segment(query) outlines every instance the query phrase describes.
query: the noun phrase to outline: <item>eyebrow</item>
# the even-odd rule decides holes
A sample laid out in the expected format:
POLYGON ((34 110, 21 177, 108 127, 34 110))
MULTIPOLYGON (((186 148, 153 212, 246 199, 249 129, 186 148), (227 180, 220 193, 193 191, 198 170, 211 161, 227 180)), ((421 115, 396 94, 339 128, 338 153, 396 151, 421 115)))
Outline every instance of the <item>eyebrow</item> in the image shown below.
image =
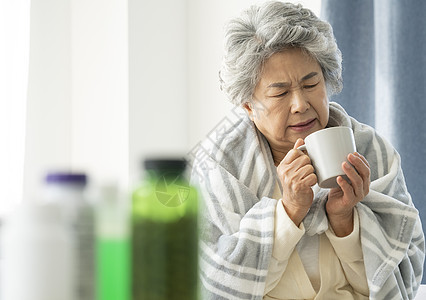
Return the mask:
MULTIPOLYGON (((286 88, 290 86, 291 84, 287 82, 275 82, 277 83, 273 83, 267 86, 267 88, 286 88)), ((303 77, 300 82, 302 82, 311 78, 319 74, 316 72, 311 72, 303 77)))

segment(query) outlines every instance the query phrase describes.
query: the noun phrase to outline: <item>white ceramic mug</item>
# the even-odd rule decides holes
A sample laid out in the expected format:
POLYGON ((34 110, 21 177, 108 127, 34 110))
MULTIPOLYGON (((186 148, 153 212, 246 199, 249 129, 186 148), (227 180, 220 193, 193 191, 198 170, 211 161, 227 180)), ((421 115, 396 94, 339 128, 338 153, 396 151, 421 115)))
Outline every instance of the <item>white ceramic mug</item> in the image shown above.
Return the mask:
POLYGON ((299 147, 300 150, 306 150, 314 168, 318 179, 318 183, 321 188, 331 188, 338 187, 336 179, 339 176, 343 176, 347 181, 348 179, 342 169, 342 163, 347 160, 348 154, 356 151, 356 147, 352 128, 340 126, 341 127, 333 127, 320 130, 309 135, 305 139, 305 144, 299 147))

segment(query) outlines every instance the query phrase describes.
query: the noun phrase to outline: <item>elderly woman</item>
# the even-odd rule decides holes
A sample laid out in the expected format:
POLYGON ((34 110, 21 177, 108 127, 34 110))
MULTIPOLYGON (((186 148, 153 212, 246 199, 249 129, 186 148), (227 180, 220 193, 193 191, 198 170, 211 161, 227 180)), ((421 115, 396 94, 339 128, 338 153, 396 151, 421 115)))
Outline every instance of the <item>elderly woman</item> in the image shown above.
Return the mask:
POLYGON ((257 6, 252 6, 238 18, 231 21, 227 27, 224 62, 220 75, 222 88, 235 105, 243 109, 225 134, 204 141, 194 162, 193 179, 200 187, 203 199, 200 265, 204 299, 413 299, 419 286, 423 271, 424 249, 424 236, 417 211, 406 188, 398 154, 393 147, 370 127, 353 120, 338 103, 329 102, 329 97, 342 89, 341 56, 329 24, 319 19, 310 11, 300 6, 278 2, 270 2, 257 6), (349 154, 342 168, 349 180, 337 177, 338 189, 320 189, 309 156, 297 148, 309 134, 327 127, 347 126, 353 129, 358 152, 349 154))

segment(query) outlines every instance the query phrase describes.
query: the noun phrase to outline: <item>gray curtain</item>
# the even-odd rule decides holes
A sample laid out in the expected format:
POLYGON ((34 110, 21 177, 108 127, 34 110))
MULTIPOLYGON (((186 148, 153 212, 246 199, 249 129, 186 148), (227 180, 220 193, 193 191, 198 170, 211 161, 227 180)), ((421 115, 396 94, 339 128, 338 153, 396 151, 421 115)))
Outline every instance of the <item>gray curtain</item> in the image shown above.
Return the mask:
MULTIPOLYGON (((407 185, 416 206, 419 210, 423 223, 423 231, 426 227, 426 137, 426 1, 378 0, 322 0, 322 18, 330 22, 334 30, 337 42, 343 55, 343 77, 344 87, 342 93, 331 99, 342 104, 351 116, 374 127, 393 144, 402 157, 402 165, 407 185)), ((426 283, 425 274, 421 282, 426 283)))

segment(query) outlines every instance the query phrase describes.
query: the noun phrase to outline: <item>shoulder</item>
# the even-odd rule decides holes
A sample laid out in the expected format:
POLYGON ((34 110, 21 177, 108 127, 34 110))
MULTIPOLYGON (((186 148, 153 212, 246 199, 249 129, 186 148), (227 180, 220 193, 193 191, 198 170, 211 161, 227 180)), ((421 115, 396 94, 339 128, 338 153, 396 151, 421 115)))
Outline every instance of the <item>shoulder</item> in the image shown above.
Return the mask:
POLYGON ((192 151, 195 155, 193 162, 194 166, 197 166, 209 164, 210 167, 221 166, 231 173, 238 168, 244 155, 253 144, 259 144, 256 142, 257 136, 256 128, 253 123, 242 108, 235 107, 228 113, 223 118, 192 151))

